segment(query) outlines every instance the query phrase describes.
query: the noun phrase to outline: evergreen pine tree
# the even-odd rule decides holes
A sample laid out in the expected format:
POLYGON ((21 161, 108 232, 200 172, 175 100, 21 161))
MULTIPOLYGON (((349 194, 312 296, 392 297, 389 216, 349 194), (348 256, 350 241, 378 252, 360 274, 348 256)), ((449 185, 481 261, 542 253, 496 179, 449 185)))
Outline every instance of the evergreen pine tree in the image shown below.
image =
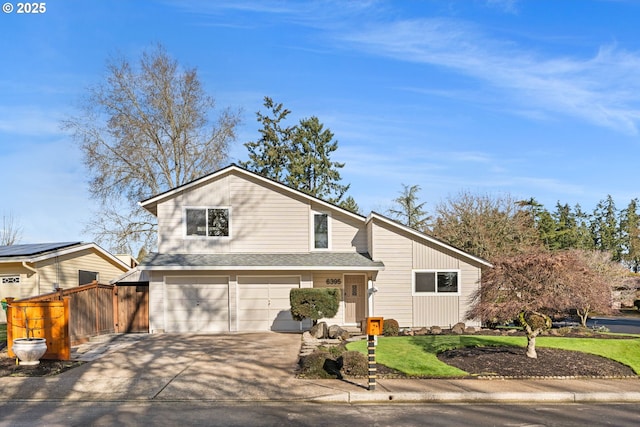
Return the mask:
POLYGON ((311 195, 335 204, 339 204, 350 186, 340 184, 341 178, 339 170, 344 167, 344 163, 335 162, 331 160, 331 154, 338 149, 338 142, 333 140, 334 135, 329 129, 325 129, 316 116, 301 120, 293 132, 291 138, 291 149, 288 154, 288 174, 284 181, 290 186, 311 195))
POLYGON ((638 214, 638 199, 633 199, 621 214, 621 234, 623 251, 621 256, 626 265, 634 272, 638 273, 640 269, 640 217, 638 214))
POLYGON ((398 221, 411 228, 424 232, 429 228, 431 219, 423 209, 426 202, 417 204, 418 198, 417 194, 420 190, 420 185, 414 185, 410 186, 402 183, 403 189, 398 197, 393 200, 397 207, 388 210, 387 213, 398 221))
POLYGON ((276 103, 269 97, 265 97, 263 105, 270 110, 270 114, 256 113, 258 122, 262 123, 263 127, 259 131, 262 137, 258 140, 253 142, 248 142, 244 144, 249 153, 249 160, 246 162, 240 162, 240 166, 266 177, 282 182, 287 174, 289 158, 289 152, 291 149, 291 137, 294 127, 283 127, 282 123, 291 112, 284 107, 282 103, 276 103))
POLYGON ((618 220, 618 214, 612 196, 608 195, 606 199, 599 202, 594 211, 593 218, 591 225, 591 229, 593 236, 595 249, 602 251, 610 251, 614 260, 620 261, 621 257, 621 251, 618 220))

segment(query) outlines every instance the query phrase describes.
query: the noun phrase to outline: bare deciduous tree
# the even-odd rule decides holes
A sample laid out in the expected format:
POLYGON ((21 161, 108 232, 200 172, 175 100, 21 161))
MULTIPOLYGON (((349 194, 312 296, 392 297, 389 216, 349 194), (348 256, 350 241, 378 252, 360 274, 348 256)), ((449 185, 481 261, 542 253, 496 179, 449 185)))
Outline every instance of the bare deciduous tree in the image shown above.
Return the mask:
POLYGON ((611 253, 600 251, 573 250, 572 253, 587 267, 591 270, 589 274, 584 275, 569 283, 575 287, 571 293, 572 304, 580 319, 582 327, 586 327, 588 318, 594 311, 600 314, 610 314, 614 311, 613 306, 614 290, 625 288, 629 282, 629 271, 619 262, 613 261, 611 253))
POLYGON ((478 195, 467 192, 462 192, 457 196, 449 199, 437 205, 432 234, 436 237, 458 248, 483 258, 490 260, 497 257, 525 252, 541 245, 540 239, 531 219, 531 214, 514 199, 510 196, 495 197, 488 195, 478 195))
POLYGON ((22 234, 22 227, 19 223, 15 218, 12 213, 4 214, 2 218, 2 227, 0 230, 0 246, 10 246, 15 244, 19 242, 21 238, 22 234))
POLYGON ((90 192, 101 204, 101 209, 87 227, 99 240, 108 242, 112 250, 132 252, 134 246, 153 247, 156 228, 153 218, 138 207, 137 202, 200 177, 217 169, 227 160, 230 143, 235 140, 236 128, 240 120, 239 112, 226 109, 215 118, 211 117, 216 103, 205 91, 195 69, 185 69, 169 56, 161 45, 152 50, 143 52, 137 67, 125 58, 110 59, 107 64, 107 75, 103 82, 89 89, 81 108, 81 114, 64 121, 63 126, 72 133, 82 150, 90 176, 90 192))

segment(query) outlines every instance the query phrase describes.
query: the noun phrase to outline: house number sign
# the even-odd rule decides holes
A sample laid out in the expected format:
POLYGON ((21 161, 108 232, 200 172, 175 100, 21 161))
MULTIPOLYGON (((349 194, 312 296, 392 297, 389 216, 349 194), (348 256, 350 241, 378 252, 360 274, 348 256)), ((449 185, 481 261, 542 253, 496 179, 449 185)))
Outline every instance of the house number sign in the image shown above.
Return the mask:
POLYGON ((326 284, 329 285, 340 285, 342 282, 340 278, 329 278, 327 279, 326 280, 326 284))

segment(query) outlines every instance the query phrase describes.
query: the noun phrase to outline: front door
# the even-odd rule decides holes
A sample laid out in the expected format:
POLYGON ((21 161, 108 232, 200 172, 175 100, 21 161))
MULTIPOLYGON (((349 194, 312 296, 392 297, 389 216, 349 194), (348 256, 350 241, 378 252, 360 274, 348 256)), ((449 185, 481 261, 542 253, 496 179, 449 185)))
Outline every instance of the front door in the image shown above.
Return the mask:
POLYGON ((366 296, 365 279, 365 275, 345 275, 344 282, 344 293, 345 315, 345 324, 349 325, 351 324, 356 325, 364 320, 365 314, 365 306, 366 296))

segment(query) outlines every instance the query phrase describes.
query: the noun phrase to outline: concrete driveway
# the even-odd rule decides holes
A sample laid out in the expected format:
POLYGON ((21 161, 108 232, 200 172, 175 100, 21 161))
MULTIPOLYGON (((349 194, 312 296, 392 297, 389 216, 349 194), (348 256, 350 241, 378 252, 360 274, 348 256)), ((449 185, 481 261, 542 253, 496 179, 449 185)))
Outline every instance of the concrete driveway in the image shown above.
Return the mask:
MULTIPOLYGON (((149 335, 128 345, 106 354, 99 359, 53 377, 33 378, 0 378, 2 393, 0 400, 31 399, 96 400, 213 400, 221 401, 272 400, 295 400, 316 396, 329 395, 336 392, 334 388, 299 380, 294 377, 301 340, 300 334, 257 333, 253 334, 199 335, 166 334, 149 335)), ((362 388, 354 384, 352 389, 357 390, 362 388)))

